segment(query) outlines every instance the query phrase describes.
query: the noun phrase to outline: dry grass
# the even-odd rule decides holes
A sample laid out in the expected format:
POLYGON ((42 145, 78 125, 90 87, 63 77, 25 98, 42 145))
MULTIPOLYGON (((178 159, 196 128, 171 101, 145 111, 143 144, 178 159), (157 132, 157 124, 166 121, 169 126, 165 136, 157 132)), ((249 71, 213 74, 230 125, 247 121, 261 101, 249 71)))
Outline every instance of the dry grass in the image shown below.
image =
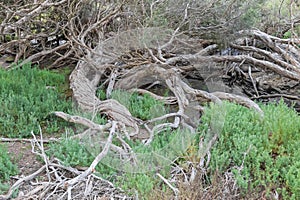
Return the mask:
POLYGON ((177 188, 179 189, 179 193, 177 199, 173 192, 169 188, 165 191, 161 190, 162 186, 160 185, 155 189, 147 199, 154 200, 159 200, 157 199, 166 200, 174 199, 187 200, 210 200, 215 199, 238 200, 245 199, 243 200, 269 199, 264 197, 263 192, 258 193, 254 193, 250 191, 245 194, 240 193, 240 191, 234 179, 232 173, 228 172, 223 175, 217 172, 213 175, 211 181, 208 181, 207 173, 202 172, 201 174, 198 170, 198 174, 193 181, 189 182, 185 182, 182 175, 177 175, 178 180, 176 184, 177 188))

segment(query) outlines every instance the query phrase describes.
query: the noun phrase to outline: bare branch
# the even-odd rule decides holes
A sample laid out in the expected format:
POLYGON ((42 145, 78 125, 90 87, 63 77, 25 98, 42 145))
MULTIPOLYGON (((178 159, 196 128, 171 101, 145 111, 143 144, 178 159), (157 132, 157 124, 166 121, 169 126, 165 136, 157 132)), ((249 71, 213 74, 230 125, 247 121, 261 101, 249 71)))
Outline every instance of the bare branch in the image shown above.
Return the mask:
POLYGON ((108 152, 110 148, 110 146, 112 142, 113 136, 116 130, 117 123, 113 121, 109 136, 107 140, 106 144, 101 152, 101 153, 98 154, 88 169, 86 170, 81 174, 74 178, 70 180, 65 183, 65 187, 69 188, 79 181, 82 180, 94 172, 95 172, 95 169, 98 164, 102 159, 104 157, 105 157, 108 152))

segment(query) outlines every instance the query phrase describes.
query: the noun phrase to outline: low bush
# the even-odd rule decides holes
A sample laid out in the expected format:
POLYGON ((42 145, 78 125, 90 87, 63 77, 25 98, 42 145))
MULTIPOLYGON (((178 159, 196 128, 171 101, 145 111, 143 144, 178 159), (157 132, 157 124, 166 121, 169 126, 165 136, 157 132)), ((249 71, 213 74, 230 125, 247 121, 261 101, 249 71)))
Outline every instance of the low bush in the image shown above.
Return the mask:
MULTIPOLYGON (((197 134, 192 136, 180 129, 176 130, 167 130, 155 136, 150 146, 145 146, 141 141, 126 141, 132 148, 135 153, 149 155, 158 155, 171 160, 179 156, 178 164, 183 164, 188 161, 199 162, 199 154, 197 150, 199 142, 197 138, 202 138, 207 142, 211 137, 211 122, 218 122, 218 112, 226 113, 224 125, 220 130, 218 140, 211 150, 211 159, 208 168, 208 182, 199 184, 204 186, 213 184, 216 174, 231 173, 240 189, 241 194, 247 197, 252 194, 261 194, 270 199, 277 193, 280 199, 300 199, 300 158, 298 154, 300 150, 300 116, 281 101, 277 104, 260 105, 265 114, 263 119, 253 110, 235 104, 224 102, 222 110, 217 106, 208 106, 202 117, 197 134), (181 141, 186 141, 183 147, 181 141)), ((65 100, 65 95, 61 92, 65 86, 65 75, 45 70, 40 70, 29 64, 8 71, 0 69, 0 130, 1 136, 10 137, 26 137, 30 136, 31 131, 37 132, 40 125, 45 133, 57 132, 68 124, 49 113, 57 110, 84 116, 100 124, 106 123, 106 119, 99 115, 92 116, 72 109, 72 103, 65 100)), ((121 170, 104 162, 98 165, 96 169, 100 175, 112 181, 133 195, 137 192, 140 197, 154 196, 150 191, 165 187, 155 175, 156 170, 148 170, 145 174, 121 170)), ((67 136, 59 142, 50 144, 46 154, 59 158, 65 165, 76 166, 89 166, 95 157, 95 152, 82 141, 67 136)), ((154 99, 149 95, 142 95, 117 90, 112 93, 112 97, 122 104, 136 117, 145 120, 160 116, 168 112, 163 103, 154 99)), ((11 161, 5 147, 0 143, 0 194, 9 189, 6 183, 11 175, 18 173, 18 169, 11 161)), ((150 159, 144 158, 145 166, 154 161, 163 167, 158 171, 166 177, 169 176, 170 166, 158 159, 150 159)), ((105 92, 99 89, 98 95, 105 100, 105 92)), ((84 129, 76 124, 76 131, 80 132, 84 129)), ((119 140, 114 139, 114 144, 118 144, 119 140)))
MULTIPOLYGON (((281 101, 278 105, 272 104, 261 106, 265 114, 263 119, 254 111, 238 105, 227 103, 224 104, 227 112, 224 126, 218 141, 211 151, 211 160, 209 168, 210 175, 213 175, 216 171, 221 172, 229 172, 233 173, 236 181, 241 190, 245 194, 251 192, 265 194, 268 198, 277 193, 281 199, 300 199, 300 158, 298 154, 300 151, 300 117, 293 109, 289 108, 281 101)), ((208 110, 202 118, 203 122, 199 129, 201 137, 204 137, 209 127, 209 123, 211 119, 211 110, 208 110)))
POLYGON ((27 137, 31 135, 31 131, 38 132, 39 128, 39 124, 42 128, 44 133, 49 133, 56 132, 67 123, 52 115, 51 112, 56 111, 69 111, 72 107, 71 102, 65 100, 65 96, 61 93, 61 89, 65 83, 65 76, 60 74, 45 70, 39 70, 37 67, 27 64, 23 66, 19 66, 12 70, 8 71, 0 68, 0 104, 1 108, 0 113, 0 132, 2 136, 9 137, 27 137))
MULTIPOLYGON (((154 166, 150 164, 155 161, 149 158, 149 155, 158 155, 169 156, 170 160, 175 158, 180 153, 182 149, 177 147, 179 141, 175 140, 179 138, 182 132, 181 130, 175 131, 171 133, 171 130, 167 130, 158 135, 156 135, 150 146, 146 146, 138 140, 135 141, 124 139, 131 147, 134 152, 142 156, 145 154, 145 158, 143 159, 143 163, 139 163, 140 171, 128 171, 124 162, 123 168, 121 168, 120 160, 117 160, 119 165, 115 166, 112 160, 116 158, 112 155, 108 154, 96 168, 97 173, 101 176, 113 182, 117 185, 122 188, 130 194, 135 195, 137 194, 139 197, 144 198, 149 195, 156 186, 159 181, 155 175, 155 168, 143 170, 145 165, 154 166), (172 148, 173 152, 164 151, 164 148, 168 148, 172 148), (111 162, 106 162, 108 160, 111 162)), ((70 138, 71 134, 59 142, 55 142, 50 144, 46 154, 56 157, 66 165, 75 167, 76 166, 81 166, 88 167, 92 162, 96 155, 101 152, 101 147, 92 145, 98 145, 96 139, 87 138, 85 137, 80 140, 70 138)), ((118 100, 131 111, 133 112, 133 115, 142 119, 148 119, 165 113, 165 109, 163 103, 158 101, 147 95, 139 95, 135 93, 132 94, 127 92, 119 91, 114 91, 111 97, 118 100)), ((98 115, 93 117, 86 114, 79 113, 79 115, 86 117, 101 125, 107 121, 103 118, 99 117, 98 115)), ((159 173, 167 175, 166 172, 170 169, 170 165, 169 165, 159 173)), ((115 138, 112 143, 119 145, 119 141, 115 138)), ((98 91, 98 93, 103 95, 103 91, 98 91)), ((165 164, 164 162, 160 161, 160 164, 165 164)))
POLYGON ((124 91, 119 90, 115 90, 114 92, 113 90, 111 97, 116 100, 118 101, 128 109, 133 116, 139 118, 143 120, 145 120, 161 116, 165 114, 166 114, 166 109, 163 103, 163 102, 155 100, 155 99, 148 94, 140 95, 136 93, 131 93, 124 91))
POLYGON ((7 150, 5 146, 1 144, 0 145, 0 183, 0 194, 2 194, 8 190, 9 189, 9 185, 5 183, 9 180, 10 176, 15 175, 18 173, 18 169, 16 165, 12 163, 12 162, 7 152, 7 150))
MULTIPOLYGON (((155 188, 160 181, 155 174, 155 169, 150 170, 141 172, 123 171, 123 168, 118 168, 115 166, 111 166, 105 162, 100 162, 96 168, 96 174, 106 179, 111 181, 121 188, 125 190, 129 194, 133 195, 137 195, 143 199, 148 196, 151 195, 151 191, 155 188)), ((47 155, 57 157, 65 166, 80 167, 89 167, 95 157, 94 152, 90 150, 90 144, 84 143, 78 139, 74 139, 69 137, 67 137, 59 142, 54 142, 49 144, 49 149, 46 151, 47 155)), ((167 136, 166 134, 161 136, 159 136, 153 141, 152 146, 146 147, 139 142, 131 142, 131 145, 135 152, 140 153, 142 152, 146 154, 154 150, 158 151, 162 149, 169 144, 165 140, 167 136)), ((161 173, 167 176, 170 166, 162 166, 161 173)), ((110 158, 108 154, 105 159, 113 159, 114 157, 110 158)), ((172 136, 169 131, 167 135, 172 136)), ((149 164, 147 159, 145 164, 149 164)), ((121 165, 119 162, 119 166, 121 165)))

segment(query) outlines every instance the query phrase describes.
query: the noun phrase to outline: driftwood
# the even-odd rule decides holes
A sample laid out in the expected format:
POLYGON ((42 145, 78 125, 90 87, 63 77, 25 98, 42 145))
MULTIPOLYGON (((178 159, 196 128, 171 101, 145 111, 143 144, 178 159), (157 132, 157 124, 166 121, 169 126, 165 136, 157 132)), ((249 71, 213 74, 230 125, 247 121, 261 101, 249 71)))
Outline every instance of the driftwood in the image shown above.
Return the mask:
MULTIPOLYGON (((35 135, 32 132, 33 138, 31 141, 32 147, 32 153, 39 155, 43 160, 46 163, 35 172, 27 176, 21 178, 16 181, 5 195, 0 195, 0 199, 10 199, 13 192, 29 182, 35 188, 26 192, 19 193, 17 199, 56 199, 60 198, 67 199, 72 199, 75 197, 83 199, 90 197, 103 197, 109 196, 113 198, 127 198, 120 189, 118 189, 110 182, 94 175, 96 165, 105 157, 109 150, 111 145, 113 136, 117 127, 117 123, 113 121, 110 125, 111 127, 107 141, 105 142, 103 150, 97 155, 91 165, 83 171, 80 171, 75 168, 63 166, 59 160, 50 160, 45 153, 43 143, 44 143, 41 130, 40 133, 40 139, 37 139, 35 135), (37 182, 33 181, 36 177, 44 174, 48 180, 37 182), (92 190, 92 187, 99 187, 99 191, 92 190), (63 171, 67 172, 73 176, 69 177, 63 171)), ((58 116, 71 118, 73 118, 62 113, 56 113, 58 116)), ((78 122, 83 118, 77 120, 76 117, 72 117, 78 122)), ((88 127, 90 123, 85 123, 88 127)))
MULTIPOLYGON (((160 38, 161 35, 154 35, 159 30, 151 28, 148 30, 138 31, 121 33, 99 45, 95 50, 98 54, 91 54, 89 59, 85 62, 80 62, 70 77, 71 86, 74 96, 74 100, 80 108, 91 112, 95 110, 106 115, 110 118, 124 124, 127 127, 134 128, 129 131, 131 136, 139 134, 139 129, 143 122, 132 117, 127 109, 114 100, 110 99, 101 102, 95 95, 98 85, 105 73, 110 72, 110 77, 115 77, 107 85, 107 89, 111 91, 117 89, 131 91, 138 91, 141 93, 147 93, 158 99, 163 100, 167 103, 166 99, 159 97, 161 94, 156 94, 146 88, 153 83, 157 83, 171 91, 174 95, 168 97, 174 103, 176 102, 178 106, 177 114, 182 120, 174 122, 174 127, 178 127, 184 121, 192 121, 193 116, 189 116, 185 114, 185 110, 189 107, 191 102, 198 102, 198 107, 204 102, 212 102, 219 103, 223 100, 231 101, 254 109, 263 116, 263 114, 259 106, 247 97, 235 94, 230 94, 223 91, 210 92, 192 88, 189 84, 188 80, 183 78, 185 73, 190 73, 192 68, 196 73, 202 70, 206 67, 204 63, 238 63, 241 65, 251 65, 254 67, 273 71, 293 80, 300 81, 299 64, 299 54, 294 54, 299 49, 291 43, 290 44, 285 40, 273 37, 259 31, 247 31, 242 38, 231 44, 231 48, 239 50, 239 55, 214 55, 218 46, 215 43, 204 48, 198 46, 199 50, 195 52, 195 49, 190 50, 191 53, 187 52, 188 48, 183 45, 183 41, 186 37, 174 37, 172 33, 168 38, 167 32, 160 38), (133 56, 129 63, 122 60, 122 55, 132 54, 134 50, 140 57, 137 61, 133 56), (156 39, 156 47, 147 34, 147 31, 156 39), (143 45, 139 34, 142 33, 147 36, 143 45), (286 45, 290 45, 290 49, 294 52, 285 51, 286 45), (178 43, 181 42, 181 47, 186 52, 180 52, 178 43), (164 58, 166 53, 175 55, 168 58, 164 58), (185 63, 184 67, 178 66, 178 63, 185 63), (265 50, 264 48, 269 48, 275 52, 265 50), (254 41, 251 37, 255 37, 256 45, 254 41), (123 42, 124 38, 128 39, 123 42)), ((208 76, 204 72, 200 72, 200 75, 208 76)), ((199 42, 195 39, 194 43, 199 42)), ((176 120, 180 119, 175 117, 176 120)))
MULTIPOLYGON (((263 118, 263 112, 257 104, 245 95, 240 92, 236 94, 228 92, 222 85, 221 75, 214 76, 215 70, 211 71, 210 66, 220 69, 235 66, 230 70, 250 82, 259 98, 260 90, 257 86, 257 80, 252 77, 251 68, 257 71, 271 71, 292 80, 300 81, 298 49, 295 45, 297 41, 291 43, 256 30, 246 32, 238 39, 230 44, 230 52, 234 49, 239 52, 234 54, 217 51, 218 45, 210 43, 208 46, 196 45, 191 50, 192 44, 202 44, 203 40, 192 39, 184 36, 175 36, 177 32, 164 31, 154 28, 149 29, 128 31, 116 35, 100 44, 87 58, 85 62, 79 62, 70 77, 70 82, 74 100, 81 109, 89 112, 105 114, 110 119, 116 121, 120 124, 119 129, 128 138, 139 138, 145 140, 146 145, 150 144, 156 134, 168 128, 187 128, 190 132, 195 132, 200 120, 201 114, 204 110, 202 104, 212 102, 222 107, 222 100, 233 102, 255 110, 263 118), (166 104, 176 105, 172 112, 153 119, 143 121, 132 116, 128 109, 115 100, 109 98, 112 90, 122 90, 144 94, 148 94, 166 104), (205 90, 193 87, 188 78, 204 79, 209 89, 205 90), (101 84, 101 88, 106 88, 107 100, 102 101, 95 95, 97 88, 101 84), (170 91, 170 96, 163 97, 152 89, 155 85, 170 91), (243 72, 244 67, 248 69, 248 73, 243 72), (142 39, 140 34, 148 36, 142 39), (287 45, 291 51, 286 51, 287 45), (156 42, 151 41, 154 37, 156 42), (145 138, 145 131, 148 133, 145 138), (147 42, 142 43, 143 39, 147 42)), ((222 130, 222 125, 225 119, 225 113, 221 108, 220 113, 210 125, 214 134, 211 146, 216 140, 218 135, 222 130)), ((130 146, 123 144, 129 148, 124 149, 123 153, 130 151, 130 146)), ((119 150, 115 152, 123 152, 119 150)))

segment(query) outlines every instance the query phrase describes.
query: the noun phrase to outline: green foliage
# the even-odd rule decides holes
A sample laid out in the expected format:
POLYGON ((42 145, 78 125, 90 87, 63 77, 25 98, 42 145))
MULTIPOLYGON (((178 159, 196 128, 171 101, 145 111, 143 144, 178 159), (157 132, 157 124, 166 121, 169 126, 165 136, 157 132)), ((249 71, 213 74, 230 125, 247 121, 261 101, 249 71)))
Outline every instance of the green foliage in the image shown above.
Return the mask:
POLYGON ((143 120, 152 119, 150 118, 158 117, 165 114, 166 112, 164 106, 165 105, 161 102, 156 100, 148 94, 141 96, 136 93, 133 93, 130 97, 129 101, 130 101, 129 111, 131 112, 133 116, 137 117, 143 120))
POLYGON ((288 39, 292 37, 292 35, 291 31, 288 31, 284 33, 283 37, 284 39, 288 39))
MULTIPOLYGON (((66 138, 57 143, 51 143, 47 151, 47 155, 55 157, 62 161, 64 165, 76 167, 74 166, 89 167, 95 157, 87 150, 85 144, 76 139, 66 138)), ((119 171, 108 166, 102 163, 99 163, 96 168, 96 174, 107 179, 109 179, 125 190, 130 193, 134 191, 138 191, 138 193, 142 196, 149 193, 153 187, 154 183, 153 173, 150 175, 139 174, 129 173, 124 173, 121 177, 119 171), (119 173, 119 176, 114 176, 119 173)))
MULTIPOLYGON (((171 22, 170 21, 166 16, 166 12, 165 12, 167 8, 167 3, 161 2, 162 3, 158 3, 158 6, 156 5, 155 9, 152 10, 152 13, 149 9, 149 14, 145 16, 144 23, 146 27, 165 27, 169 25, 167 24, 171 22)), ((154 1, 150 0, 147 3, 151 4, 154 1)))
MULTIPOLYGON (((116 100, 126 107, 134 117, 141 118, 139 119, 145 120, 161 116, 167 113, 166 109, 163 103, 163 102, 157 100, 152 97, 148 94, 140 95, 137 93, 131 93, 124 91, 120 90, 116 90, 111 93, 111 98, 116 100)), ((106 99, 105 98, 105 91, 101 89, 100 89, 98 90, 97 91, 97 96, 102 100, 106 99)))
MULTIPOLYGON (((61 161, 62 161, 64 165, 68 166, 77 167, 75 166, 85 167, 89 167, 95 157, 90 153, 86 147, 86 144, 82 143, 79 139, 75 139, 71 138, 67 135, 66 137, 58 142, 54 142, 49 144, 49 148, 46 152, 46 153, 49 157, 53 156, 57 158, 61 161)), ((116 173, 115 170, 107 166, 100 163, 96 168, 97 172, 103 177, 108 177, 113 174, 116 173)))
POLYGON ((158 189, 158 184, 160 180, 158 178, 155 174, 160 167, 160 172, 163 176, 168 177, 169 175, 171 165, 170 160, 173 160, 179 156, 186 149, 180 144, 182 141, 182 137, 184 130, 177 130, 175 131, 167 130, 155 136, 150 146, 145 146, 142 142, 136 141, 127 141, 132 148, 136 155, 140 155, 139 159, 142 159, 142 163, 138 163, 137 171, 131 170, 125 172, 115 180, 116 184, 127 192, 132 195, 137 195, 142 199, 147 199, 151 194, 155 188, 158 189), (145 171, 142 171, 148 167, 152 168, 145 171))
MULTIPOLYGON (((148 196, 155 186, 158 181, 157 177, 155 175, 155 171, 148 171, 147 173, 143 174, 131 172, 122 172, 122 169, 115 166, 113 167, 108 166, 105 162, 100 162, 96 168, 96 173, 100 176, 110 180, 126 191, 131 194, 135 194, 136 191, 141 197, 148 196)), ((62 161, 64 165, 69 166, 76 166, 87 167, 91 164, 95 157, 95 155, 91 153, 89 144, 88 144, 77 139, 72 139, 69 136, 58 142, 54 142, 49 144, 49 148, 46 152, 48 156, 53 156, 57 158, 62 161)), ((140 142, 128 141, 128 143, 137 154, 143 153, 148 154, 154 151, 158 152, 163 149, 167 147, 178 137, 181 132, 179 131, 173 134, 171 131, 167 131, 161 135, 156 136, 150 146, 146 146, 140 142)), ((165 166, 166 167, 159 172, 167 177, 171 166, 165 166)), ((109 159, 113 159, 108 155, 104 158, 109 159)), ((178 155, 180 154, 175 151, 178 155)), ((174 153, 172 155, 174 158, 174 153)))
MULTIPOLYGON (((293 35, 292 32, 293 31, 289 30, 283 34, 283 38, 285 39, 289 39, 295 37, 299 37, 300 33, 300 26, 295 25, 293 32, 293 35)), ((300 47, 300 45, 297 46, 300 47)))
POLYGON ((0 68, 0 103, 1 107, 0 114, 0 131, 3 136, 14 137, 24 137, 31 136, 30 131, 38 132, 38 124, 42 127, 44 132, 48 133, 53 132, 57 132, 63 124, 67 124, 62 120, 60 120, 56 117, 49 114, 53 111, 68 111, 72 107, 71 102, 66 101, 64 95, 59 93, 61 88, 65 82, 65 76, 45 70, 40 70, 35 67, 31 67, 30 63, 21 67, 19 66, 12 70, 6 71, 0 68))
POLYGON ((104 90, 101 88, 99 88, 96 92, 97 97, 101 100, 105 100, 106 99, 106 95, 105 90, 104 90))
MULTIPOLYGON (((160 181, 155 174, 157 172, 155 166, 152 171, 148 171, 142 174, 142 173, 127 171, 122 171, 119 161, 118 166, 108 166, 105 162, 101 162, 96 168, 96 174, 113 182, 130 194, 138 195, 142 198, 149 196, 154 188, 157 187, 157 183, 160 181)), ((56 157, 68 166, 83 166, 88 167, 95 157, 95 154, 91 153, 90 149, 92 144, 84 142, 84 140, 80 141, 77 139, 72 139, 67 137, 59 142, 54 142, 49 145, 49 149, 46 151, 47 155, 56 157)), ((147 146, 138 141, 127 141, 135 153, 139 154, 154 155, 160 154, 164 156, 169 156, 170 159, 176 158, 182 152, 182 148, 176 148, 183 140, 176 140, 183 134, 183 130, 174 131, 168 130, 157 136, 156 135, 151 145, 147 146), (167 155, 160 152, 165 150, 174 151, 167 155), (156 152, 152 154, 151 152, 156 152)), ((163 176, 168 177, 168 173, 170 169, 170 163, 166 166, 161 166, 160 172, 163 176)), ((110 153, 104 158, 111 160, 110 153)), ((95 147, 99 149, 98 154, 102 148, 95 147)), ((159 164, 166 164, 164 163, 156 162, 159 164)), ((145 166, 148 161, 146 160, 145 166)), ((151 160, 150 162, 155 160, 151 160)))
POLYGON ((247 9, 241 17, 241 23, 243 27, 240 28, 250 28, 256 26, 260 23, 261 17, 262 17, 261 8, 259 4, 253 4, 256 6, 253 6, 247 9))
POLYGON ((53 156, 57 158, 63 162, 65 166, 89 166, 93 160, 92 156, 90 154, 84 147, 80 142, 78 139, 64 138, 66 139, 64 139, 57 143, 52 143, 49 145, 49 149, 47 152, 48 155, 53 156))
POLYGON ((152 192, 157 182, 155 175, 153 173, 143 174, 137 174, 127 173, 120 177, 118 177, 117 184, 131 195, 136 195, 136 191, 138 193, 139 197, 143 197, 140 199, 146 199, 144 198, 150 195, 150 192, 152 192))
MULTIPOLYGON (((283 199, 299 199, 300 195, 300 172, 299 168, 300 162, 300 158, 298 154, 300 151, 300 118, 294 110, 289 108, 282 101, 277 105, 273 104, 261 106, 265 114, 264 118, 260 119, 259 115, 253 111, 241 106, 227 103, 224 104, 227 112, 226 118, 223 130, 216 145, 211 151, 211 156, 210 171, 212 174, 216 171, 224 172, 228 170, 233 173, 238 184, 245 192, 248 190, 252 191, 265 190, 269 196, 270 191, 276 190, 281 195, 283 199)), ((202 118, 204 125, 209 123, 211 114, 209 109, 202 118)), ((204 138, 209 126, 200 126, 199 131, 204 138)))
POLYGON ((17 166, 12 163, 5 147, 1 143, 0 145, 0 183, 0 194, 4 193, 5 192, 9 189, 9 185, 4 183, 4 182, 9 180, 10 176, 15 175, 19 172, 18 171, 17 166))
POLYGON ((8 192, 9 186, 8 184, 5 184, 0 181, 0 194, 4 194, 7 190, 8 192))

